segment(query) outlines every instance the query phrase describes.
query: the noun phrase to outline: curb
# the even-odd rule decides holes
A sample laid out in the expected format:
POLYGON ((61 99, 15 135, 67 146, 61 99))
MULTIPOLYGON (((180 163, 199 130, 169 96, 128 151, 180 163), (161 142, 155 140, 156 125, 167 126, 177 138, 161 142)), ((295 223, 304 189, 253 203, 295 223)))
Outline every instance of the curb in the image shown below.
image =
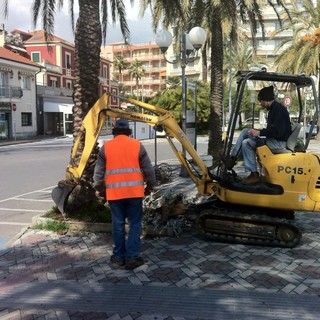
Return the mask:
MULTIPOLYGON (((103 223, 85 222, 70 220, 63 220, 63 222, 69 226, 69 230, 72 231, 93 232, 91 233, 100 232, 104 232, 111 233, 112 229, 112 227, 111 223, 103 223)), ((36 225, 45 223, 49 221, 55 222, 56 220, 55 219, 43 217, 43 215, 39 215, 32 218, 31 227, 31 228, 35 228, 36 225)))

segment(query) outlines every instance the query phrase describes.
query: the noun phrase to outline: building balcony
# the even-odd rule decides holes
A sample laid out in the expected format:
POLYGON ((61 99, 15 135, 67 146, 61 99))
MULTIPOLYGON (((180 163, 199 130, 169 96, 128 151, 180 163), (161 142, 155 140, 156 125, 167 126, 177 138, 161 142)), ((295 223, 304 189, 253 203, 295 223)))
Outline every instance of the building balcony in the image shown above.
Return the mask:
POLYGON ((73 92, 73 90, 71 89, 46 86, 37 85, 37 94, 45 96, 64 96, 71 97, 73 92))
POLYGON ((23 96, 23 92, 21 88, 22 87, 12 86, 0 86, 0 100, 5 99, 19 99, 23 96))

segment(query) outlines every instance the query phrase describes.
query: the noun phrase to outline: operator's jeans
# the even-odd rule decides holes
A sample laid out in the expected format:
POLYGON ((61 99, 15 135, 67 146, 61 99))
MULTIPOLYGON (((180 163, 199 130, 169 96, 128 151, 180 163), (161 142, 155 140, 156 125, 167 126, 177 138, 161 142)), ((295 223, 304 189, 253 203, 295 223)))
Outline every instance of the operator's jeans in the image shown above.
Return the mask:
MULTIPOLYGON (((233 149, 232 150, 230 155, 237 158, 242 154, 243 159, 244 163, 244 167, 246 172, 258 172, 256 158, 257 141, 256 138, 249 135, 249 128, 244 128, 241 132, 233 149)), ((266 145, 271 149, 280 149, 286 147, 286 141, 279 141, 273 138, 268 138, 266 141, 266 145)))
POLYGON ((143 198, 126 198, 128 199, 114 200, 109 201, 109 203, 112 215, 112 232, 114 244, 113 254, 117 257, 121 259, 130 258, 135 258, 140 257, 141 247, 141 243, 140 238, 142 230, 142 219, 143 211, 142 204, 143 198), (129 227, 128 237, 126 242, 126 236, 125 227, 126 218, 128 219, 129 227))

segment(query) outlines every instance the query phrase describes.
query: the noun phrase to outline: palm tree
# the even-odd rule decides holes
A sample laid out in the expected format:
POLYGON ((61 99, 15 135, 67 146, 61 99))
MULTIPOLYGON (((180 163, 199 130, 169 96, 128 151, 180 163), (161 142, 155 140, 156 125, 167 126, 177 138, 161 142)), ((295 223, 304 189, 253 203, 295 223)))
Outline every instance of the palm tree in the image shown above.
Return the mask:
POLYGON ((279 71, 282 72, 286 72, 299 73, 304 72, 311 75, 315 75, 319 72, 320 46, 320 15, 319 11, 320 7, 320 0, 317 0, 316 5, 313 0, 301 0, 299 6, 295 6, 295 1, 293 1, 293 10, 290 11, 291 21, 285 20, 285 25, 274 34, 277 34, 287 30, 293 30, 293 36, 282 41, 276 49, 278 51, 283 50, 277 57, 275 62, 279 71), (294 59, 295 63, 291 63, 294 59))
MULTIPOLYGON (((301 0, 299 6, 295 5, 295 1, 293 1, 293 9, 290 13, 292 20, 287 23, 277 32, 282 32, 288 29, 293 31, 293 37, 282 42, 276 49, 278 50, 283 49, 283 50, 277 57, 275 62, 280 72, 297 73, 303 72, 309 75, 317 75, 318 81, 318 102, 320 105, 320 26, 320 15, 319 11, 320 7, 320 0, 315 1, 311 0, 301 0), (295 60, 295 64, 291 62, 295 60)), ((318 123, 320 123, 320 114, 319 116, 318 123)))
MULTIPOLYGON (((175 1, 155 0, 144 0, 140 2, 141 6, 141 13, 144 13, 147 7, 151 8, 154 29, 156 30, 160 22, 165 27, 172 25, 177 25, 180 30, 188 30, 191 26, 200 25, 204 27, 208 32, 208 42, 210 46, 211 81, 210 90, 210 96, 211 112, 209 120, 209 139, 208 154, 210 154, 216 159, 220 157, 220 151, 222 148, 222 123, 223 91, 223 53, 224 39, 226 35, 230 38, 233 44, 237 44, 237 33, 239 18, 249 24, 254 40, 257 30, 257 26, 260 25, 264 35, 264 27, 261 10, 265 3, 255 0, 220 0, 216 1, 204 0, 175 1)), ((277 14, 277 8, 283 8, 286 12, 285 1, 279 0, 275 1, 267 0, 267 4, 271 6, 277 14)))
POLYGON ((117 55, 114 60, 113 63, 116 69, 117 67, 119 74, 119 81, 122 82, 123 82, 122 75, 122 71, 125 66, 127 63, 126 59, 124 55, 120 54, 121 55, 117 55))
MULTIPOLYGON (((145 68, 144 70, 142 62, 137 59, 134 59, 129 69, 129 74, 135 79, 136 85, 136 90, 138 94, 139 88, 139 80, 143 77, 145 73, 145 68)), ((143 97, 143 93, 141 93, 142 98, 143 97)))
POLYGON ((177 88, 175 87, 181 86, 181 79, 182 78, 174 76, 176 77, 168 77, 167 81, 166 79, 166 83, 167 89, 177 88))
MULTIPOLYGON (((75 34, 75 74, 73 98, 74 105, 73 112, 73 135, 75 140, 78 136, 81 128, 82 121, 89 110, 98 98, 100 59, 100 50, 102 43, 102 39, 105 39, 110 13, 111 15, 111 20, 114 24, 118 17, 123 37, 127 40, 130 34, 125 16, 125 6, 122 0, 78 0, 79 8, 79 17, 76 23, 75 34)), ((35 27, 41 11, 42 19, 42 28, 45 30, 46 40, 50 40, 54 34, 55 13, 63 7, 64 0, 34 0, 32 5, 34 25, 35 27)), ((81 180, 80 188, 75 190, 73 202, 76 208, 90 202, 94 199, 94 190, 91 185, 95 161, 98 151, 98 147, 96 146, 90 157, 85 171, 81 180)), ((69 8, 72 26, 74 29, 74 0, 69 0, 69 8)), ((76 161, 78 161, 84 145, 84 138, 79 145, 76 161)), ((7 14, 8 0, 5 0, 4 12, 7 14)), ((130 0, 132 5, 134 0, 130 0)))

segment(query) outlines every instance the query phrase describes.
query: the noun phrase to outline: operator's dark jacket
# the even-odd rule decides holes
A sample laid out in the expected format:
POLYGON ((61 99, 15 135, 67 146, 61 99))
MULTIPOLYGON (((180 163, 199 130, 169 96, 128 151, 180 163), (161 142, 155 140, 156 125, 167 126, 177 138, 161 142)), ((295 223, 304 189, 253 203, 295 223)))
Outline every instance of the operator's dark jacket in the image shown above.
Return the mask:
POLYGON ((287 141, 292 132, 289 114, 287 108, 280 103, 275 100, 271 105, 268 113, 267 122, 267 127, 260 130, 260 136, 265 136, 268 138, 273 138, 280 141, 287 141))

